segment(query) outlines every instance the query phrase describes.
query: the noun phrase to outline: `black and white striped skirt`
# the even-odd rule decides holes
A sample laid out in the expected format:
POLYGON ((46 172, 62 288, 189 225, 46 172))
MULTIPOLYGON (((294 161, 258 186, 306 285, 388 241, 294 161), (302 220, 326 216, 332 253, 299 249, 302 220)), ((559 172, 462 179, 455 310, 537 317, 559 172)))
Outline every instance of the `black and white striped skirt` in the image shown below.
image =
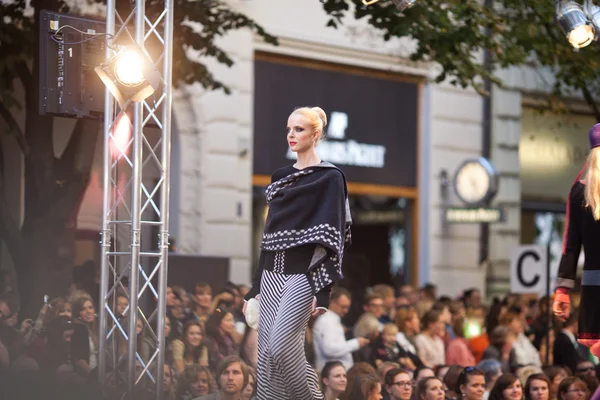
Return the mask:
POLYGON ((312 291, 305 274, 282 274, 264 270, 262 274, 260 296, 260 314, 258 334, 257 400, 322 400, 324 395, 319 391, 317 375, 311 365, 307 362, 304 347, 306 328, 312 311, 313 297, 312 291))

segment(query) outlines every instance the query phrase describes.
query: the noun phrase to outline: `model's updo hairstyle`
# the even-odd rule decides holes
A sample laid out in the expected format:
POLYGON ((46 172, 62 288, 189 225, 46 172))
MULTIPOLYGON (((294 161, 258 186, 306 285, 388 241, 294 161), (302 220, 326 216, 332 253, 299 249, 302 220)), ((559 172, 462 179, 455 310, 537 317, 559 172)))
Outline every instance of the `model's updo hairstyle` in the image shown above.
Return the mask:
POLYGON ((312 129, 319 132, 317 143, 320 141, 325 139, 325 129, 327 125, 327 117, 325 112, 322 108, 318 107, 302 107, 294 110, 291 114, 297 114, 301 115, 307 119, 312 129))

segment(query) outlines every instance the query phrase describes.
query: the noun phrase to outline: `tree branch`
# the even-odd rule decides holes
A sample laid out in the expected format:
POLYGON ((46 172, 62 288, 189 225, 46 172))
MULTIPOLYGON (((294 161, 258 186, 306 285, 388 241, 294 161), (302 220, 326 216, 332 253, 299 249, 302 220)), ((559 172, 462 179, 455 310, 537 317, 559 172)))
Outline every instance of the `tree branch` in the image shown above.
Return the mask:
POLYGON ((30 155, 30 149, 28 144, 22 131, 14 117, 10 111, 2 101, 0 101, 0 115, 6 122, 9 128, 9 135, 15 138, 25 157, 28 158, 30 155))
POLYGON ((586 101, 590 107, 596 119, 596 121, 600 123, 600 111, 590 92, 587 87, 584 84, 581 89, 584 97, 586 101))
POLYGON ((16 73, 19 78, 24 89, 25 89, 26 101, 27 102, 32 100, 30 97, 32 94, 29 89, 29 85, 31 84, 32 80, 32 73, 29 67, 25 61, 19 61, 16 66, 16 73))

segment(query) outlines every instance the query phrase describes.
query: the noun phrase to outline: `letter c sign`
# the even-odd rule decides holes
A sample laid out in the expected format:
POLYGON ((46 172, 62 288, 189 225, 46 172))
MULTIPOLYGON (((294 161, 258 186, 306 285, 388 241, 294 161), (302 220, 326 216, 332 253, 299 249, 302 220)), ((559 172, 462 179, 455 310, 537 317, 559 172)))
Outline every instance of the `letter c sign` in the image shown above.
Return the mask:
POLYGON ((539 262, 540 258, 539 254, 537 252, 529 250, 521 254, 517 262, 517 276, 521 284, 526 287, 531 287, 537 285, 540 279, 540 275, 536 273, 532 279, 528 280, 523 276, 523 272, 524 264, 525 259, 529 257, 533 258, 536 263, 539 262))
POLYGON ((511 255, 510 286, 512 293, 532 293, 541 294, 545 292, 547 280, 547 267, 546 263, 547 255, 547 251, 544 246, 532 245, 523 245, 514 248, 511 255))

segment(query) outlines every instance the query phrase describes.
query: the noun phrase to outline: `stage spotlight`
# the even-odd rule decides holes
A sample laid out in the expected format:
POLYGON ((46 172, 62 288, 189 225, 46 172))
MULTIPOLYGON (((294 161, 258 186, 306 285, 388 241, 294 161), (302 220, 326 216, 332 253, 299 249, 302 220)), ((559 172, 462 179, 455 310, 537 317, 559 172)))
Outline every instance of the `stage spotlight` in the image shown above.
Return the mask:
POLYGON ((581 48, 590 44, 593 40, 595 36, 595 30, 593 24, 586 15, 581 5, 573 1, 560 1, 557 5, 557 20, 559 26, 572 46, 576 48, 581 48))
POLYGON ((138 45, 129 45, 115 55, 104 63, 94 69, 105 85, 122 108, 129 101, 139 102, 145 99, 154 93, 159 87, 161 78, 160 73, 151 60, 138 45))
MULTIPOLYGON (((404 10, 413 6, 416 2, 416 0, 391 0, 392 2, 400 12, 404 11, 404 10)), ((370 5, 378 2, 380 0, 362 0, 363 4, 366 5, 370 5)))

